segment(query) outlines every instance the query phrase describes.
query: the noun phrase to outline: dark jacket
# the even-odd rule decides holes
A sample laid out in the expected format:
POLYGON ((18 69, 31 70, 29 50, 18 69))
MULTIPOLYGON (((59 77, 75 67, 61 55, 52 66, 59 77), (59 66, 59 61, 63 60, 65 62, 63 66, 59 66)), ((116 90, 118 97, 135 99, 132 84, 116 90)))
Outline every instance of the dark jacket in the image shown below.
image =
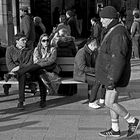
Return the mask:
POLYGON ((75 57, 77 50, 76 51, 76 46, 74 42, 74 38, 70 36, 65 36, 67 37, 60 37, 57 43, 58 47, 57 48, 57 56, 60 57, 75 57))
POLYGON ((101 35, 101 27, 99 23, 94 24, 96 25, 91 26, 91 30, 90 28, 91 33, 90 38, 92 39, 96 38, 97 42, 100 43, 101 35))
POLYGON ((104 37, 103 42, 102 40, 100 51, 96 61, 96 73, 95 71, 96 79, 102 84, 106 86, 106 88, 112 89, 115 87, 122 87, 127 86, 128 82, 129 82, 131 70, 130 63, 131 54, 132 48, 131 39, 129 34, 123 25, 121 25, 117 23, 113 24, 113 20, 110 24, 108 31, 109 32, 111 28, 116 26, 117 27, 113 29, 107 37, 104 37))
POLYGON ((78 36, 78 31, 77 22, 74 16, 73 16, 69 18, 67 22, 67 23, 70 27, 71 31, 71 36, 75 37, 76 39, 78 36))
POLYGON ((7 46, 6 55, 6 64, 9 71, 10 71, 14 68, 18 66, 20 66, 20 68, 24 67, 28 65, 32 64, 33 60, 32 62, 32 55, 33 57, 32 53, 33 55, 33 50, 28 49, 30 48, 26 48, 22 50, 21 50, 14 46, 9 46, 8 48, 7 46))
POLYGON ((74 64, 74 72, 73 76, 74 80, 81 81, 85 82, 86 78, 86 74, 88 73, 93 74, 95 73, 95 62, 97 55, 97 50, 95 51, 91 51, 86 44, 85 46, 78 51, 75 57, 74 64))
POLYGON ((21 30, 20 28, 21 33, 25 34, 28 40, 29 41, 33 41, 34 43, 35 39, 35 29, 34 24, 32 18, 28 15, 26 15, 22 17, 21 20, 21 25, 20 26, 21 30))

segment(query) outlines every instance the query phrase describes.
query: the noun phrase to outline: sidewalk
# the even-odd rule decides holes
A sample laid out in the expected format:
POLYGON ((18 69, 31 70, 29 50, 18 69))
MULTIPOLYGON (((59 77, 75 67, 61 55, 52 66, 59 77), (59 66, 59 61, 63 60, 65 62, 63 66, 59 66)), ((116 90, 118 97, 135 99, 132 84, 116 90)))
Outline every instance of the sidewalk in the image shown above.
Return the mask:
MULTIPOLYGON (((26 100, 25 105, 26 103, 25 111, 18 111, 16 107, 17 103, 18 93, 16 85, 11 88, 9 96, 4 96, 2 86, 0 86, 0 140, 113 140, 127 140, 126 136, 127 130, 127 123, 120 117, 121 138, 108 138, 100 137, 97 133, 103 130, 109 128, 110 124, 109 120, 109 114, 108 109, 104 108, 96 110, 89 108, 85 97, 79 97, 76 95, 67 97, 61 96, 47 96, 47 107, 44 109, 39 108, 39 94, 34 96, 30 94, 26 94, 26 100)), ((132 61, 132 71, 131 80, 129 85, 126 90, 122 92, 119 98, 119 102, 126 107, 129 111, 131 113, 140 119, 140 61, 132 61)), ((140 140, 140 126, 136 135, 128 140, 140 140)))

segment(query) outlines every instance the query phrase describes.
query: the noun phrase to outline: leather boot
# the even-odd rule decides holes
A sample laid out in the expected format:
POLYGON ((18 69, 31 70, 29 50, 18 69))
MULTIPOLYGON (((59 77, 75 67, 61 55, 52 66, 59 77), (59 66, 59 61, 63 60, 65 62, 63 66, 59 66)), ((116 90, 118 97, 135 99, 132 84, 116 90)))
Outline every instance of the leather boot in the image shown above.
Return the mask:
POLYGON ((40 78, 49 91, 51 91, 55 93, 55 92, 50 82, 51 82, 46 74, 42 74, 41 73, 40 78))

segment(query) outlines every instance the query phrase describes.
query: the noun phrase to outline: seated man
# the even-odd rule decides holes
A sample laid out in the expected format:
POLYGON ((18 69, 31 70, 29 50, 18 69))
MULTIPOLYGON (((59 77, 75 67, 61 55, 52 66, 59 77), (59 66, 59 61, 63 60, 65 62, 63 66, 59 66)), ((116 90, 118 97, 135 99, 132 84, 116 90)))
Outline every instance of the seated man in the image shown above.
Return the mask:
MULTIPOLYGON (((26 44, 27 40, 25 35, 19 33, 15 35, 15 45, 8 47, 6 51, 6 61, 7 67, 9 71, 9 73, 5 75, 5 81, 7 81, 12 77, 10 76, 14 76, 18 79, 19 83, 19 98, 18 109, 24 109, 25 93, 25 86, 27 75, 26 75, 27 73, 24 74, 19 76, 19 75, 15 74, 17 73, 22 70, 22 69, 26 67, 31 66, 33 65, 33 50, 28 47, 26 47, 26 44)), ((39 88, 42 89, 41 91, 44 89, 43 93, 40 93, 40 96, 43 96, 46 89, 43 83, 40 79, 37 79, 38 82, 40 86, 39 88)), ((34 65, 34 70, 35 69, 39 68, 39 66, 34 65)), ((45 106, 44 102, 39 106, 43 107, 45 106)), ((42 97, 41 99, 43 100, 42 97)))
POLYGON ((104 102, 105 90, 104 86, 102 86, 100 98, 100 103, 97 103, 97 93, 99 89, 100 85, 101 84, 97 82, 95 78, 95 62, 97 55, 97 42, 94 38, 94 40, 89 41, 85 46, 78 51, 75 57, 74 66, 74 76, 73 74, 74 80, 85 82, 89 83, 88 84, 89 95, 88 93, 89 101, 89 107, 95 108, 96 109, 101 107, 101 103, 103 104, 104 102))

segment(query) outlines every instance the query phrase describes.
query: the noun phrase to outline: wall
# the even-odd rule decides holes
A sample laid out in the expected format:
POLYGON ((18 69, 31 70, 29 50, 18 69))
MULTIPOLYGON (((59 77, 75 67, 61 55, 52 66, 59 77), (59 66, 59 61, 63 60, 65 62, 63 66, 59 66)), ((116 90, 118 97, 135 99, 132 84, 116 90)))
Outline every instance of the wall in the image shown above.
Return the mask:
POLYGON ((7 27, 7 4, 5 0, 0 0, 0 37, 1 41, 2 41, 6 43, 8 42, 7 27))

